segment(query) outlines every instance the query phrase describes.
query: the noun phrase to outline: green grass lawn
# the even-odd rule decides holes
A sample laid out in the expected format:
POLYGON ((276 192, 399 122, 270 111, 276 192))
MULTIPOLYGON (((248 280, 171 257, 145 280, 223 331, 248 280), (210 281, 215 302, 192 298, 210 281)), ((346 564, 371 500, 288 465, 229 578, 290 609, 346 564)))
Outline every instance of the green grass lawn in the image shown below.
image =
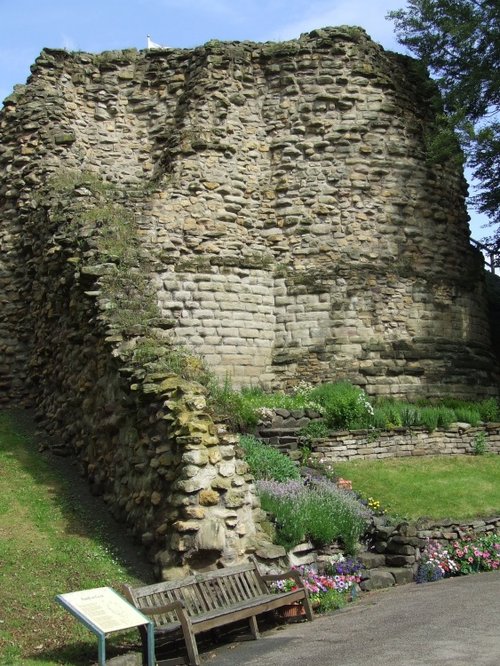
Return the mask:
POLYGON ((352 481, 354 490, 366 498, 371 497, 380 502, 387 512, 413 519, 423 518, 465 520, 472 518, 500 515, 500 455, 488 454, 480 456, 459 456, 409 457, 379 460, 354 461, 343 463, 334 463, 335 474, 352 481))
MULTIPOLYGON (((0 661, 3 666, 22 664, 30 666, 51 666, 56 664, 79 665, 97 662, 97 638, 53 600, 56 594, 108 585, 118 590, 122 581, 137 582, 137 578, 121 564, 100 535, 98 517, 86 515, 71 487, 38 451, 32 438, 15 427, 10 415, 0 412, 0 661)), ((118 634, 111 637, 110 654, 116 654, 129 643, 132 637, 118 634)), ((132 639, 137 642, 136 631, 132 639)))

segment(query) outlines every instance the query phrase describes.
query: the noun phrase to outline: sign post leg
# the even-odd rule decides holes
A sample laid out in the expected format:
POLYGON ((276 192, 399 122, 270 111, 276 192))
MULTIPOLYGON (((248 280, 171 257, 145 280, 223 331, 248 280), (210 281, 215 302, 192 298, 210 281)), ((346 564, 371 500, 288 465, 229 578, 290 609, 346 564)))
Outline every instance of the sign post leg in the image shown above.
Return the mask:
POLYGON ((105 634, 101 633, 98 636, 98 662, 99 666, 105 666, 105 660, 106 662, 105 653, 105 634))
POLYGON ((154 625, 151 621, 147 626, 147 634, 148 656, 148 666, 155 666, 156 662, 154 644, 154 625))

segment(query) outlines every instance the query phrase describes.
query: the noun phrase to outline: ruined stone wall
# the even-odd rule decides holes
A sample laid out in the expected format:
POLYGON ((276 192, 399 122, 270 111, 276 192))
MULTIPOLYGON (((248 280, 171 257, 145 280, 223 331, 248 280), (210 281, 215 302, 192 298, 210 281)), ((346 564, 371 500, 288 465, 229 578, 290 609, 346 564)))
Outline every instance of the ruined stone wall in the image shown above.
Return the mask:
MULTIPOLYGON (((33 65, 30 79, 6 100, 0 116, 0 383, 2 404, 36 403, 41 419, 62 444, 77 452, 89 479, 150 550, 158 569, 236 559, 255 547, 258 533, 252 487, 232 438, 207 413, 202 389, 138 359, 133 349, 147 349, 148 321, 117 327, 111 323, 111 302, 102 289, 105 276, 124 272, 122 258, 96 249, 104 224, 104 205, 91 207, 92 194, 84 179, 57 200, 55 181, 90 171, 98 182, 112 183, 128 216, 133 216, 137 261, 128 272, 151 286, 158 313, 154 336, 169 348, 177 342, 202 355, 221 378, 230 375, 235 385, 257 383, 284 389, 300 379, 317 381, 347 378, 375 393, 405 396, 452 394, 468 397, 497 392, 480 258, 469 246, 462 175, 452 166, 430 166, 425 159, 425 136, 432 124, 426 82, 410 59, 385 52, 358 29, 327 29, 284 44, 210 43, 194 50, 124 51, 95 55, 46 49, 33 65)), ((139 289, 127 296, 136 313, 147 309, 139 289)))
MULTIPOLYGON (((150 188, 129 204, 138 215, 143 249, 156 259, 153 278, 162 315, 176 319, 176 339, 201 354, 222 379, 228 374, 236 385, 259 383, 276 388, 293 385, 299 376, 313 381, 347 379, 365 387, 369 393, 410 397, 452 394, 468 397, 497 391, 480 257, 469 245, 462 174, 452 165, 430 165, 425 158, 425 137, 432 129, 428 83, 411 59, 384 51, 358 29, 326 29, 283 44, 211 43, 193 50, 127 51, 89 55, 46 50, 37 61, 27 88, 7 100, 2 122, 13 122, 16 136, 4 142, 2 160, 7 171, 4 219, 8 246, 24 203, 43 174, 61 168, 89 169, 124 188, 141 184, 150 188)), ((15 335, 4 331, 6 357, 16 361, 15 335)), ((10 297, 14 332, 20 330, 15 286, 10 297)), ((5 375, 17 376, 5 366, 5 375)))

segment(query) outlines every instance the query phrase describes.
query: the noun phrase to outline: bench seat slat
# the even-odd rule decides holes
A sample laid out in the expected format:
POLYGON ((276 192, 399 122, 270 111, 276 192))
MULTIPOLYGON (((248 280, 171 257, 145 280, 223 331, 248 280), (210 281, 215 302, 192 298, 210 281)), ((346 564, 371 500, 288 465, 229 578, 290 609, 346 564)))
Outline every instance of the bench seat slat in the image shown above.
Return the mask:
MULTIPOLYGON (((297 590, 278 595, 273 593, 255 599, 243 601, 232 605, 224 609, 220 609, 214 610, 191 617, 192 629, 196 634, 214 627, 244 619, 252 615, 272 610, 301 600, 301 597, 297 590)), ((171 622, 159 628, 156 632, 160 634, 173 632, 181 627, 180 622, 171 622)))
MULTIPOLYGON (((301 596, 294 591, 289 593, 285 593, 286 599, 279 595, 272 593, 261 597, 243 601, 232 605, 227 608, 201 614, 191 619, 194 627, 205 624, 213 619, 227 617, 229 622, 236 621, 244 617, 234 619, 233 616, 235 616, 240 612, 248 610, 260 613, 277 608, 290 603, 300 600, 301 596)), ((196 629, 197 632, 205 629, 196 629)))

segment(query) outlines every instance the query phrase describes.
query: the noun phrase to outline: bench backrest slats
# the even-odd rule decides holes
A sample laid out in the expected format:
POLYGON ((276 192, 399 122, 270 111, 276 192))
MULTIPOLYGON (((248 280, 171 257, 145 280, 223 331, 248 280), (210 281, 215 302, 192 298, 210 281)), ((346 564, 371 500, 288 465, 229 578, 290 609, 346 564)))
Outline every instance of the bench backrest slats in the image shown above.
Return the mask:
POLYGON ((267 589, 263 589, 260 583, 260 581, 257 577, 254 571, 250 571, 239 574, 243 585, 247 587, 251 596, 262 594, 262 592, 267 592, 267 589))
POLYGON ((218 605, 211 591, 209 586, 205 583, 198 583, 198 589, 201 603, 203 603, 204 609, 208 611, 216 609, 218 605))
POLYGON ((223 579, 218 578, 211 582, 212 590, 213 588, 219 606, 224 606, 229 604, 234 603, 232 597, 230 588, 226 585, 226 581, 231 580, 227 577, 223 579))
POLYGON ((252 595, 249 586, 245 584, 245 579, 241 574, 237 574, 231 581, 235 590, 235 596, 237 597, 239 596, 242 600, 250 598, 252 595))
POLYGON ((191 584, 175 591, 179 598, 183 600, 189 615, 195 615, 207 611, 207 604, 199 592, 197 584, 191 584))
POLYGON ((239 587, 237 580, 237 576, 225 579, 225 584, 228 590, 228 594, 230 595, 232 603, 233 603, 239 599, 244 599, 247 597, 243 593, 240 586, 239 587))

